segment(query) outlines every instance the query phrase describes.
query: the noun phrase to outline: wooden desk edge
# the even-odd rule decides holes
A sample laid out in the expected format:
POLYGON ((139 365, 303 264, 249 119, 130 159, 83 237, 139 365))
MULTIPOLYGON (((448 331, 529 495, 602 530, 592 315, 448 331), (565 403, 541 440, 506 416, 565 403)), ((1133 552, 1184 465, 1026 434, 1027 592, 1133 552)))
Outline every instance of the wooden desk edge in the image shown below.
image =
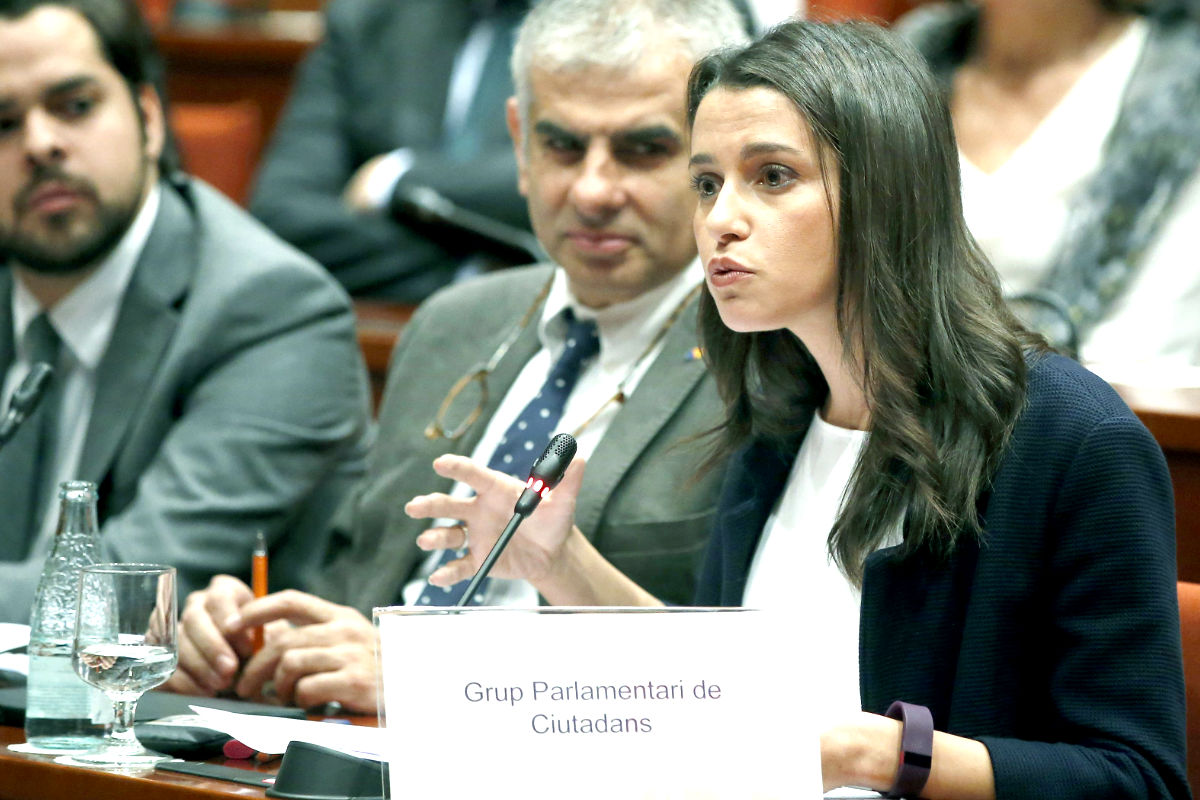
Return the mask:
MULTIPOLYGON (((0 726, 0 800, 126 800, 130 797, 152 796, 157 800, 220 800, 231 797, 264 798, 266 789, 244 784, 156 770, 134 775, 56 764, 52 756, 29 755, 10 751, 8 745, 25 741, 23 729, 11 726, 0 726)), ((279 760, 269 764, 249 764, 219 757, 208 762, 240 767, 257 774, 271 775, 276 773, 280 764, 279 760)), ((344 715, 338 719, 347 719, 354 725, 374 726, 379 723, 375 717, 344 715)))

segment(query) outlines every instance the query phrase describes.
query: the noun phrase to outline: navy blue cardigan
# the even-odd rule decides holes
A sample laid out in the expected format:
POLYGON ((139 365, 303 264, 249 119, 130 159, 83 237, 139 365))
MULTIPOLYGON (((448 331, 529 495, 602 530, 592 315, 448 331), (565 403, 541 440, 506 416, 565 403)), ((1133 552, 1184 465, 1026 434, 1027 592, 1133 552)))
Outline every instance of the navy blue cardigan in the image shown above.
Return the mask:
MULTIPOLYGON (((938 729, 982 741, 990 751, 999 799, 1186 798, 1185 707, 1176 588, 1173 504, 1170 482, 1161 450, 1144 427, 1108 385, 1067 358, 1048 356, 1032 363, 1027 402, 991 488, 980 500, 986 537, 980 542, 963 540, 946 563, 900 558, 899 547, 876 551, 866 562, 860 621, 860 690, 864 710, 881 713, 897 698, 930 707, 938 729)), ((762 527, 784 485, 795 454, 754 441, 731 462, 697 596, 699 605, 739 605, 762 527)))

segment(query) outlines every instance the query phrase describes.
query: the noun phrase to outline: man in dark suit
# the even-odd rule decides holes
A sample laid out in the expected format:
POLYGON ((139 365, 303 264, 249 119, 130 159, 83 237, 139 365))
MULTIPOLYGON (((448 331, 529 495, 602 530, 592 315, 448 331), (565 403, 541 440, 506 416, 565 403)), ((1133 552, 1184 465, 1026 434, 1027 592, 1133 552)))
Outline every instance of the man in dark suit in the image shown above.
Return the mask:
MULTIPOLYGON (((533 226, 554 263, 493 274, 440 291, 417 311, 394 355, 367 479, 340 517, 328 566, 313 595, 285 592, 255 600, 243 582, 220 576, 188 600, 181 627, 180 666, 169 687, 193 694, 233 689, 242 696, 260 696, 271 682, 279 699, 307 706, 334 700, 367 713, 375 710, 375 631, 365 615, 374 604, 445 604, 445 575, 463 562, 450 551, 429 553, 428 539, 447 526, 408 517, 403 506, 414 495, 447 491, 469 504, 470 489, 448 478, 439 455, 453 452, 524 477, 550 436, 534 441, 526 433, 556 390, 567 393, 555 431, 573 431, 588 462, 575 517, 588 542, 616 567, 664 600, 683 604, 690 599, 720 476, 715 470, 690 481, 706 447, 694 438, 719 424, 721 411, 714 387, 696 351, 696 292, 702 279, 690 225, 696 198, 688 180, 684 96, 690 65, 706 50, 746 38, 740 18, 728 0, 543 0, 523 23, 513 59, 517 95, 507 103, 507 119, 533 226), (600 353, 584 360, 575 377, 557 382, 558 368, 586 335, 573 332, 593 321, 600 353), (264 649, 253 655, 247 630, 269 622, 264 649)), ((539 593, 526 581, 494 580, 482 594, 487 605, 535 606, 539 593)), ((461 547, 464 530, 452 523, 457 539, 446 546, 461 547)), ((536 517, 517 537, 536 534, 536 517)))
POLYGON ((78 478, 99 484, 100 548, 104 559, 175 564, 182 591, 202 586, 217 572, 247 573, 257 530, 273 544, 278 585, 298 585, 311 576, 327 535, 329 518, 363 470, 368 422, 366 386, 348 298, 320 267, 286 245, 209 187, 164 170, 165 109, 152 84, 153 48, 135 5, 118 0, 24 0, 5 3, 0 12, 0 396, 5 403, 36 362, 50 362, 56 371, 42 403, 0 452, 0 618, 24 622, 55 527, 57 483, 78 478))
POLYGON ((500 263, 527 263, 534 256, 493 249, 454 226, 420 220, 403 198, 411 187, 431 189, 461 207, 529 235, 526 209, 516 190, 516 170, 503 120, 504 100, 513 92, 507 63, 514 33, 529 0, 332 0, 325 6, 325 36, 302 64, 291 98, 257 177, 250 211, 277 233, 325 265, 351 293, 414 303, 453 280, 458 270, 500 263))

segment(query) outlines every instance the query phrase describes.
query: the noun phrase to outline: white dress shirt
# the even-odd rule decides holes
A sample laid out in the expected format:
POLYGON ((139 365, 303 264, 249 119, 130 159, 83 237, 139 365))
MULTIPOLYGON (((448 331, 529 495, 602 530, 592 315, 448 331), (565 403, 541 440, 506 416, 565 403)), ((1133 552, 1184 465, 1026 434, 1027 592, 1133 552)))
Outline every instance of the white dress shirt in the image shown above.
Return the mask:
MULTIPOLYGON (((470 457, 477 463, 487 464, 501 438, 540 389, 565 346, 561 314, 570 307, 578 319, 595 319, 600 341, 600 354, 584 366, 565 405, 557 431, 573 431, 612 398, 623 380, 625 395, 630 395, 661 350, 661 340, 649 354, 645 348, 670 317, 704 278, 697 260, 673 279, 633 300, 596 310, 582 305, 571 295, 564 270, 557 270, 537 326, 542 347, 525 365, 497 408, 470 457)), ((538 604, 536 590, 524 580, 491 579, 482 604, 532 607, 538 604)), ((578 457, 589 458, 620 409, 619 402, 606 405, 599 415, 576 435, 578 457)), ((440 557, 440 550, 427 557, 416 577, 405 585, 402 593, 405 605, 415 605, 440 557)), ((469 487, 458 482, 451 493, 463 498, 471 494, 469 487)), ((531 456, 529 466, 540 455, 540 451, 531 456)))
MULTIPOLYGON (((49 319, 62 342, 55 380, 62 381, 61 403, 54 459, 54 483, 76 479, 94 401, 98 368, 111 339, 122 300, 156 217, 160 199, 160 188, 154 186, 130 227, 114 248, 85 280, 49 310, 49 319)), ((6 408, 8 399, 32 366, 24 345, 24 334, 31 322, 44 310, 20 280, 14 280, 12 299, 13 337, 17 344, 15 360, 5 375, 3 396, 6 408)), ((52 492, 42 517, 39 536, 30 551, 29 558, 36 561, 44 560, 57 526, 57 492, 52 492)))

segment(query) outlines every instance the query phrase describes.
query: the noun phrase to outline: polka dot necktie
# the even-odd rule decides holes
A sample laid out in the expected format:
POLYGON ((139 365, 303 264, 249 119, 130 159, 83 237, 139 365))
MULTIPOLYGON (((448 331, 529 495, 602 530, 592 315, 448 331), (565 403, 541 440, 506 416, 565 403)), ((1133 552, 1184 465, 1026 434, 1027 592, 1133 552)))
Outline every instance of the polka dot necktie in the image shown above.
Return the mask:
MULTIPOLYGON (((549 442, 559 422, 567 399, 572 391, 585 364, 598 353, 600 344, 595 322, 591 320, 576 320, 572 311, 567 308, 562 317, 567 326, 564 349, 540 390, 521 412, 500 440, 488 463, 489 468, 512 475, 522 481, 527 478, 530 468, 549 442)), ((469 582, 465 580, 450 587, 438 587, 427 584, 417 601, 418 605, 449 606, 457 604, 469 582)), ((490 579, 485 579, 476 592, 470 604, 479 606, 485 596, 490 579)), ((459 558, 461 551, 445 550, 436 568, 459 558)))

